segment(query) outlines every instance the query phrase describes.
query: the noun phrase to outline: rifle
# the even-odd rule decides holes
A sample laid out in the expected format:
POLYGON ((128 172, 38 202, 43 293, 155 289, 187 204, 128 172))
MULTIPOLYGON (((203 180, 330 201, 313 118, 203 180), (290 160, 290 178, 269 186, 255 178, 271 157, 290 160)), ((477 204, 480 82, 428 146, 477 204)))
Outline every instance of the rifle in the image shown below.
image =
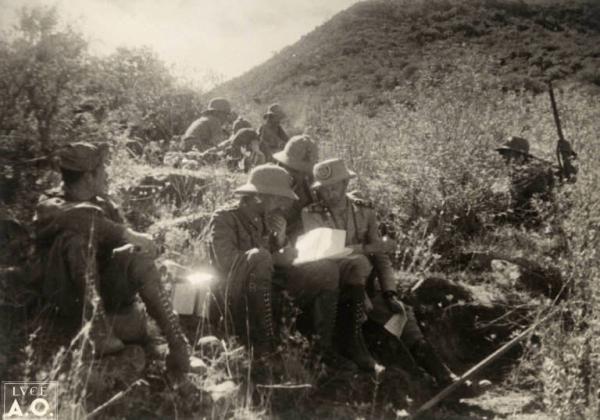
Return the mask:
POLYGON ((560 311, 554 310, 547 315, 522 332, 511 340, 503 345, 494 352, 485 358, 476 365, 460 376, 460 378, 445 388, 424 404, 408 417, 408 420, 415 420, 425 412, 433 407, 452 393, 469 379, 503 355, 517 344, 526 338, 530 337, 536 328, 550 319, 560 311))
POLYGON ((565 180, 568 182, 575 182, 578 169, 573 164, 573 160, 577 159, 577 155, 574 151, 571 145, 564 137, 560 119, 551 81, 549 79, 548 84, 549 93, 553 115, 555 123, 557 129, 558 139, 556 150, 556 155, 559 168, 559 176, 561 180, 565 180))

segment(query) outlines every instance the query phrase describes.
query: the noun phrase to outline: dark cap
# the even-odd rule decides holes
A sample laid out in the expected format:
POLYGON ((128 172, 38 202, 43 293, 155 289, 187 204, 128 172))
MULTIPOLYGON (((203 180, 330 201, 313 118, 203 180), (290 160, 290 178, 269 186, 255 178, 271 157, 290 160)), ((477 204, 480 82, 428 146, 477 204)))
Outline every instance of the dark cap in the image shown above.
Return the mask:
POLYGON ((527 156, 531 156, 529 153, 530 148, 529 141, 524 138, 515 136, 511 136, 502 146, 494 149, 500 153, 511 152, 518 153, 527 156))
POLYGON ((250 128, 252 127, 251 123, 242 117, 238 117, 234 122, 232 128, 232 130, 234 134, 238 131, 244 128, 250 128))
POLYGON ((58 167, 67 170, 81 172, 86 172, 95 170, 99 165, 103 164, 108 156, 109 149, 107 144, 99 144, 97 145, 85 142, 78 142, 65 145, 58 150, 56 155, 58 167))
POLYGON ((248 128, 242 128, 235 133, 232 138, 231 142, 234 147, 240 147, 242 146, 247 147, 252 141, 257 140, 258 142, 259 137, 255 130, 248 128))

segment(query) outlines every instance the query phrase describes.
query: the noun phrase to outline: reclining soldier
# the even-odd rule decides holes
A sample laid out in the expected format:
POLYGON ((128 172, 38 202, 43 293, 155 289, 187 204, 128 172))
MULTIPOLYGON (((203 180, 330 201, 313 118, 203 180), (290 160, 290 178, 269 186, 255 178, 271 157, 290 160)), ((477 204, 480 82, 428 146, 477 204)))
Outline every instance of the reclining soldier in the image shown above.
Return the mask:
POLYGON ((226 136, 222 126, 229 122, 233 122, 233 115, 229 101, 223 98, 214 98, 210 101, 206 110, 201 113, 201 117, 193 122, 182 136, 181 140, 182 149, 185 153, 195 148, 198 152, 203 152, 211 148, 216 146, 224 140, 226 140, 226 136))
POLYGON ((379 233, 375 212, 371 203, 354 193, 347 194, 349 181, 357 175, 348 169, 342 159, 330 159, 314 165, 314 186, 319 201, 305 208, 301 214, 305 232, 320 227, 346 230, 346 246, 354 250, 350 256, 337 260, 331 260, 330 264, 337 267, 343 303, 351 306, 350 332, 346 332, 343 345, 348 355, 363 369, 373 369, 375 362, 365 343, 362 330, 362 324, 367 314, 374 322, 384 324, 396 313, 406 316, 406 322, 400 338, 410 351, 415 360, 443 386, 452 382, 452 374, 440 360, 424 337, 418 325, 412 309, 399 300, 396 289, 396 281, 388 254, 396 248, 395 241, 382 239, 379 233), (373 271, 379 283, 379 292, 370 299, 365 296, 365 286, 373 271))
POLYGON ((535 158, 530 152, 529 140, 519 137, 511 137, 500 147, 495 150, 503 157, 509 171, 510 181, 510 209, 512 213, 509 220, 534 226, 540 222, 540 215, 533 203, 533 199, 537 198, 550 204, 553 200, 552 192, 555 182, 551 165, 535 158))
POLYGON ((148 313, 157 323, 166 337, 169 347, 167 366, 172 372, 181 373, 189 370, 189 351, 187 343, 153 260, 158 252, 150 236, 130 229, 124 223, 116 207, 107 196, 108 182, 105 166, 108 148, 104 145, 95 145, 81 142, 69 144, 58 151, 55 160, 63 180, 63 189, 49 192, 40 199, 35 218, 36 243, 41 257, 43 274, 42 285, 44 294, 59 314, 74 320, 92 321, 91 338, 98 356, 123 350, 124 342, 145 340, 146 322, 144 314, 136 304, 136 296, 140 297, 148 313), (97 309, 93 317, 94 304, 97 309))
POLYGON ((209 257, 212 265, 221 277, 216 292, 220 313, 216 315, 225 321, 227 326, 233 326, 235 333, 243 338, 257 360, 272 360, 278 346, 273 317, 273 303, 284 289, 291 295, 302 309, 312 311, 314 328, 318 335, 317 348, 325 364, 336 367, 354 369, 354 364, 340 357, 333 349, 333 335, 335 326, 338 291, 337 279, 318 262, 297 267, 292 265, 297 251, 288 244, 286 233, 287 223, 282 215, 298 197, 291 188, 291 177, 284 169, 272 164, 266 164, 255 167, 249 175, 247 183, 234 190, 240 197, 239 202, 231 207, 216 211, 209 222, 208 231, 209 257))

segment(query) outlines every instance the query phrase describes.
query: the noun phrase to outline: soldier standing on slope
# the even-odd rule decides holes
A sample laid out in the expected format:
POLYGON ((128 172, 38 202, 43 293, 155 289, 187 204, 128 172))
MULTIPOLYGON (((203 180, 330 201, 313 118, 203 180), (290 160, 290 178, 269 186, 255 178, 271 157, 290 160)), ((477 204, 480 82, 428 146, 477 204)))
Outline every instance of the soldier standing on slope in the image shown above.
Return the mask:
POLYGON ((550 203, 554 200, 552 192, 555 182, 551 165, 536 158, 529 153, 530 147, 528 140, 520 137, 510 137, 501 147, 495 148, 504 159, 509 171, 510 181, 510 209, 511 215, 510 220, 520 224, 536 225, 540 223, 540 216, 533 202, 535 198, 550 203))
POLYGON ((281 122, 286 118, 286 115, 279 104, 271 104, 264 115, 265 123, 261 125, 258 132, 261 140, 261 149, 265 156, 268 162, 273 161, 273 154, 283 149, 288 141, 289 137, 281 126, 281 122))

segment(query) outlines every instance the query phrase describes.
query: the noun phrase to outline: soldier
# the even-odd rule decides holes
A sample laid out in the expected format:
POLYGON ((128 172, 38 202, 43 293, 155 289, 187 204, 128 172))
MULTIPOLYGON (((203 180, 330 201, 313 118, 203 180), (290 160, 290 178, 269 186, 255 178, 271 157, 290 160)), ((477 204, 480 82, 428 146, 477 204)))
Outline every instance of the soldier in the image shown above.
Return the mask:
POLYGON ((272 104, 264 115, 265 123, 260 127, 258 132, 261 140, 261 149, 268 161, 271 163, 273 154, 283 149, 289 138, 285 131, 281 126, 281 122, 287 117, 279 104, 272 104))
POLYGON ((136 295, 140 297, 148 313, 156 322, 166 336, 169 347, 167 366, 172 372, 185 372, 189 370, 189 351, 187 343, 153 260, 157 252, 151 236, 127 228, 116 207, 107 195, 108 185, 105 163, 108 149, 105 145, 94 145, 82 142, 70 144, 59 150, 55 159, 63 180, 63 191, 51 191, 42 197, 37 208, 35 220, 36 243, 40 254, 43 273, 42 285, 44 294, 60 315, 73 319, 93 320, 91 339, 99 356, 121 350, 124 346, 123 342, 143 339, 145 335, 145 319, 134 304, 136 295), (90 310, 96 300, 97 314, 92 317, 90 310), (109 322, 109 318, 115 321, 114 326, 109 322))
POLYGON ((510 190, 512 219, 519 223, 535 224, 539 222, 539 215, 533 203, 534 197, 546 202, 551 202, 553 198, 552 191, 554 184, 554 178, 550 164, 537 159, 529 153, 530 148, 528 140, 520 137, 510 137, 504 145, 496 149, 504 159, 509 171, 510 181, 510 190))
POLYGON ((378 323, 384 324, 395 314, 401 314, 406 320, 401 339, 418 363, 430 373, 440 385, 449 384, 452 380, 451 372, 440 360, 424 337, 417 323, 412 309, 399 300, 396 289, 396 281, 388 253, 394 251, 396 245, 394 241, 380 237, 376 215, 371 203, 354 193, 347 194, 348 182, 357 175, 348 169, 342 159, 330 159, 314 165, 314 187, 320 201, 305 208, 302 213, 302 220, 305 232, 320 226, 346 230, 346 246, 353 249, 352 255, 330 263, 338 265, 341 293, 348 299, 352 312, 351 318, 350 339, 344 344, 349 353, 354 353, 353 360, 360 366, 366 369, 372 368, 375 363, 367 348, 362 335, 362 324, 366 310, 365 300, 369 309, 369 317, 378 323), (365 286, 372 272, 377 276, 380 291, 370 299, 365 299, 365 286))
POLYGON ((352 363, 338 355, 333 349, 333 336, 335 325, 338 295, 338 284, 334 273, 321 266, 319 262, 296 267, 291 265, 297 253, 288 243, 286 236, 286 220, 281 214, 298 198, 291 188, 291 179, 284 169, 272 164, 255 167, 249 175, 247 183, 234 190, 241 197, 238 204, 214 213, 208 225, 208 238, 210 262, 222 278, 217 287, 218 301, 222 304, 220 317, 225 319, 227 325, 233 325, 236 334, 247 337, 246 341, 258 360, 269 360, 276 350, 277 344, 273 322, 272 301, 285 289, 296 301, 302 309, 312 311, 314 330, 318 333, 317 349, 326 364, 335 367, 351 369, 355 367, 352 363))
POLYGON ((234 135, 240 130, 244 128, 252 128, 252 126, 250 122, 243 118, 243 117, 240 116, 236 118, 236 119, 233 123, 232 127, 232 131, 234 135))
POLYGON ((273 158, 277 164, 283 167, 291 176, 293 180, 292 187, 299 199, 293 203, 286 215, 286 219, 288 224, 288 233, 292 235, 296 234, 302 231, 302 224, 301 215, 302 209, 314 201, 313 194, 311 187, 313 180, 313 168, 318 159, 318 148, 316 143, 307 135, 299 135, 291 138, 285 146, 284 150, 274 154, 273 158))
MULTIPOLYGON (((243 157, 242 162, 243 171, 246 173, 250 172, 251 169, 262 164, 266 163, 266 159, 264 155, 260 149, 260 142, 257 134, 255 136, 244 143, 241 147, 245 156, 243 157)), ((254 131, 251 132, 255 133, 254 131)))
POLYGON ((232 121, 232 113, 230 104, 225 98, 213 98, 209 103, 207 110, 203 112, 201 117, 192 123, 188 128, 182 137, 182 148, 185 153, 195 148, 200 152, 202 152, 217 145, 227 138, 222 128, 224 124, 232 121))

